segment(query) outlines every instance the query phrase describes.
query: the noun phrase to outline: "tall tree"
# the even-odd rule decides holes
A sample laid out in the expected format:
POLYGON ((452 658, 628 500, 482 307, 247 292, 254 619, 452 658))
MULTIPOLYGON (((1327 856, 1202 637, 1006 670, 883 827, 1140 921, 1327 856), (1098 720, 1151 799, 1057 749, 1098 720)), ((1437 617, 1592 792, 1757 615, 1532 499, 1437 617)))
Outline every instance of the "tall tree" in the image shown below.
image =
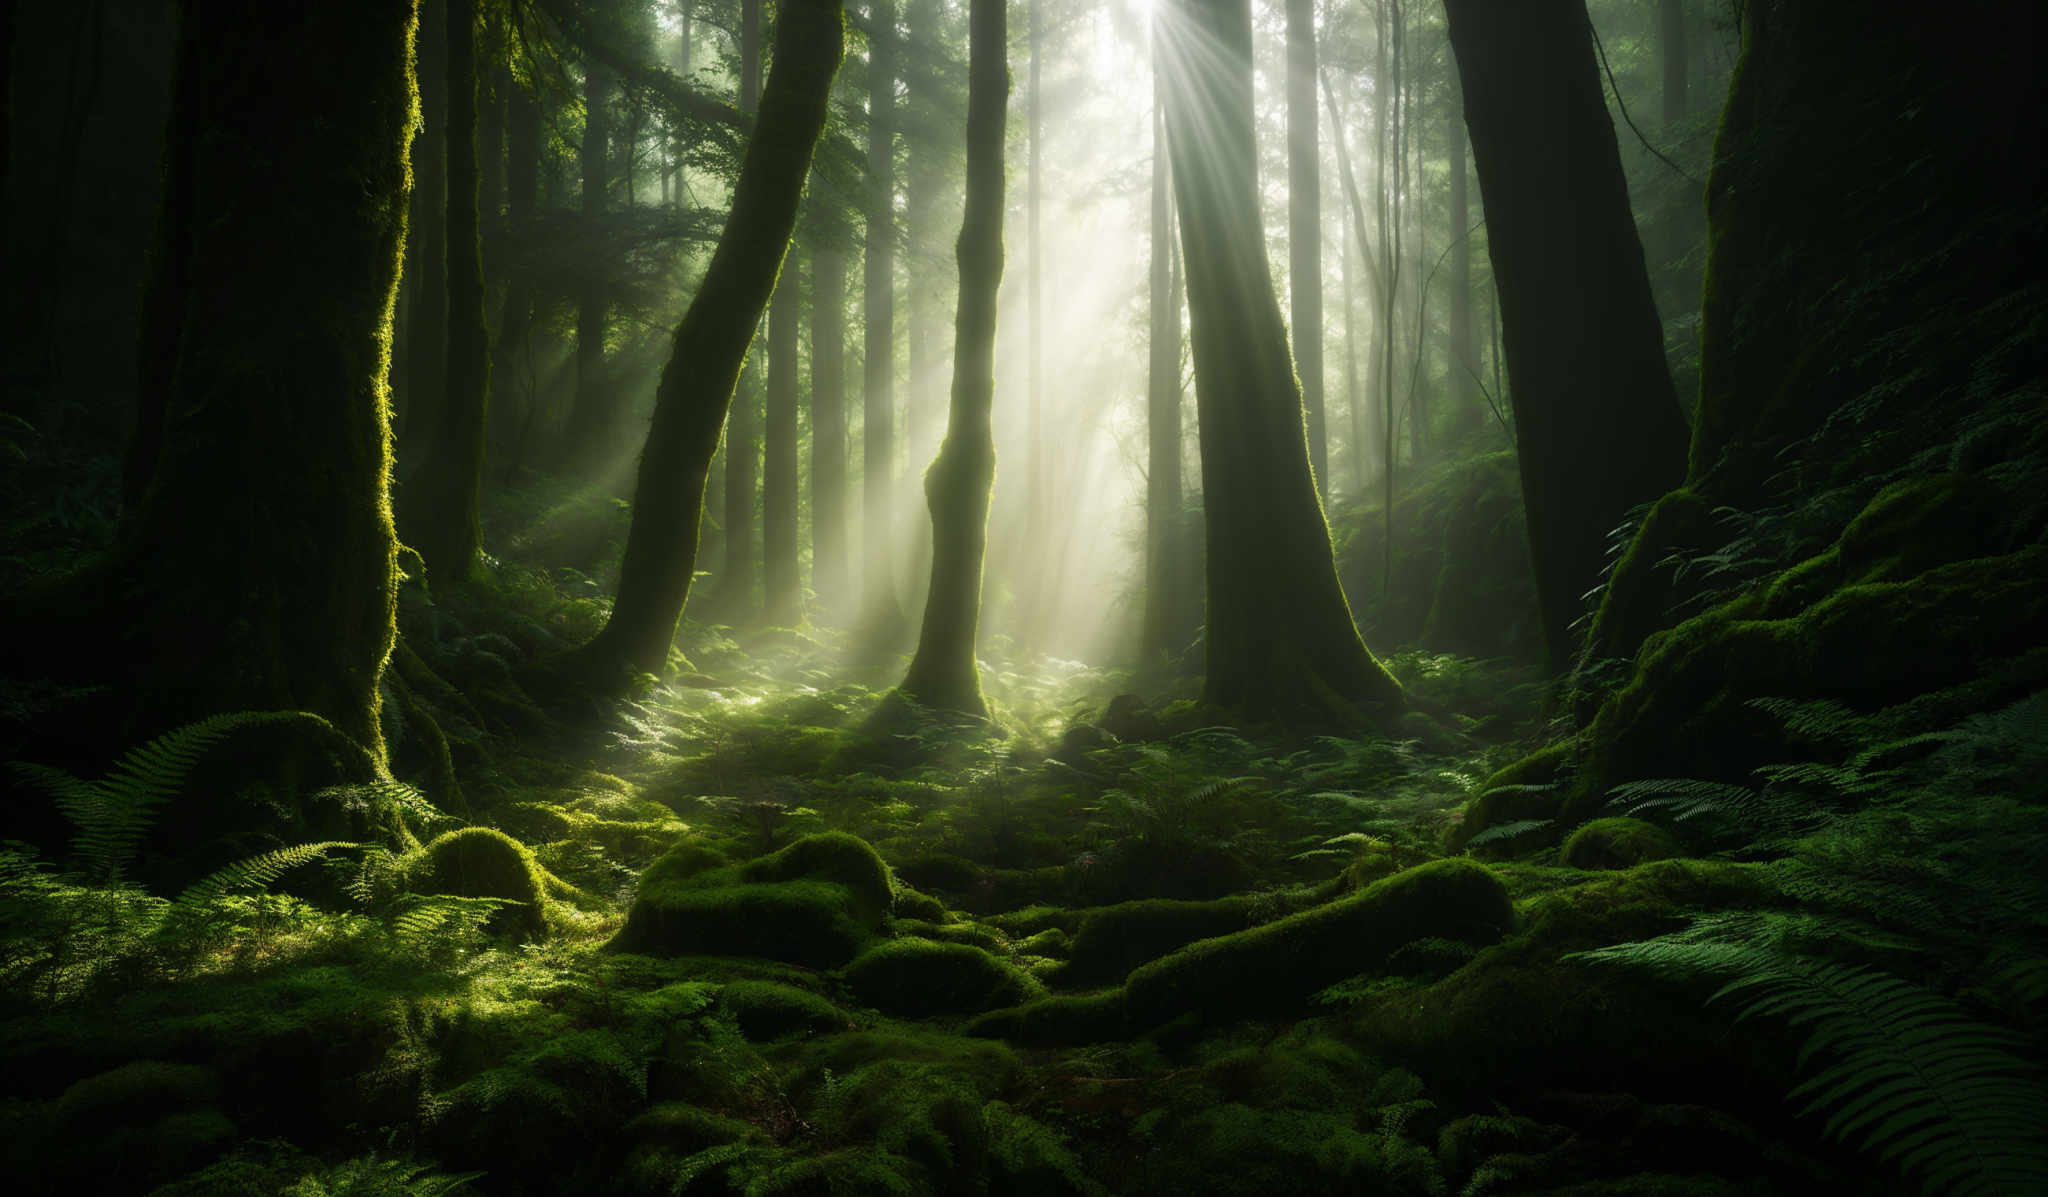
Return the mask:
POLYGON ((824 124, 831 86, 844 48, 840 0, 783 0, 776 25, 773 61, 754 128, 732 196, 730 215, 696 295, 677 330, 640 464, 616 603, 602 632, 571 659, 570 668, 601 687, 623 685, 634 671, 661 674, 693 580, 708 470, 741 368, 789 247, 814 149, 824 124))
POLYGON ((1158 22, 1153 28, 1153 154, 1150 203, 1149 329, 1147 403, 1148 448, 1147 461, 1145 609, 1140 654, 1147 665, 1167 659, 1181 644, 1181 601, 1182 417, 1181 346, 1178 299, 1173 279, 1173 227, 1158 22))
MULTIPOLYGON (((506 474, 518 468, 525 450, 521 435, 535 401, 528 363, 533 316, 538 294, 535 271, 508 252, 504 296, 492 360, 494 392, 491 408, 491 455, 506 474)), ((522 81, 508 81, 506 192, 506 242, 515 247, 530 243, 537 224, 542 143, 541 98, 522 81)))
POLYGON ((1330 485, 1324 400, 1321 214, 1321 178, 1317 125, 1317 59, 1314 0, 1286 0, 1287 119, 1289 198, 1289 288, 1294 357, 1302 389, 1311 462, 1320 492, 1327 495, 1330 485))
POLYGON ((407 246, 406 289, 406 377, 398 395, 398 421, 404 468, 409 472, 419 465, 434 437, 447 389, 447 294, 445 238, 445 157, 447 109, 445 22, 434 21, 434 0, 420 0, 421 19, 417 36, 417 76, 421 129, 410 150, 414 180, 407 246))
POLYGON ((406 540, 422 557, 431 584, 457 583, 466 580, 478 562, 482 542, 480 500, 490 379, 479 217, 477 0, 445 0, 447 67, 446 180, 447 391, 436 435, 401 498, 406 540))
POLYGON ((821 610, 834 615, 846 609, 847 488, 848 446, 844 360, 845 332, 846 262, 842 248, 845 232, 831 204, 813 203, 819 224, 812 254, 811 343, 811 448, 813 584, 821 610))
MULTIPOLYGON (((754 530, 755 497, 761 468, 759 362, 758 352, 750 352, 731 403, 725 431, 724 522, 724 569, 718 598, 725 618, 746 621, 753 615, 757 560, 754 530)), ((741 111, 752 114, 759 108, 761 60, 761 0, 741 0, 739 83, 741 111)))
POLYGON ((901 688, 905 694, 927 706, 986 716, 975 657, 995 456, 992 419, 997 298, 1003 268, 1004 148, 1008 92, 1006 0, 972 0, 970 10, 970 78, 967 123, 967 173, 963 223, 957 244, 960 279, 951 401, 946 437, 924 480, 933 533, 933 562, 918 646, 901 688))
POLYGON ((863 292, 865 323, 863 377, 863 618, 877 647, 893 646, 903 619, 892 566, 895 548, 892 490, 894 481, 895 355, 894 311, 896 22, 893 0, 870 0, 867 190, 863 292))
POLYGON ((59 587, 24 597, 9 617, 22 651, 49 653, 52 676, 118 682, 124 726, 94 726, 95 737, 123 744, 221 709, 290 708, 320 713, 382 761, 378 683, 395 638, 396 544, 388 503, 391 446, 388 371, 393 311, 407 224, 414 103, 414 0, 368 0, 354 5, 280 5, 264 0, 189 0, 179 34, 155 267, 165 352, 150 364, 168 377, 160 389, 162 440, 148 463, 148 479, 106 559, 59 587))
POLYGON ((1400 687, 1362 644, 1339 581, 1327 526, 1309 463, 1300 397, 1275 290, 1264 254, 1256 170, 1249 0, 1174 0, 1165 38, 1168 139, 1186 269, 1201 446, 1207 549, 1207 700, 1250 718, 1390 718, 1403 703, 1400 687))
POLYGON ((1483 419, 1478 398, 1478 360, 1475 349, 1472 316, 1470 209, 1469 201, 1466 132, 1459 90, 1453 81, 1448 119, 1450 180, 1448 233, 1455 238, 1449 250, 1449 321, 1450 393, 1456 424, 1464 425, 1483 419))
MULTIPOLYGON (((1026 204, 1027 234, 1026 284, 1027 292, 1027 418, 1025 521, 1022 549, 1028 558, 1047 553, 1049 545, 1049 498, 1043 424, 1043 295, 1044 251, 1042 229, 1042 191, 1044 10, 1047 0, 1028 0, 1027 45, 1028 50, 1026 204)), ((1041 571, 1034 583, 1025 587, 1022 638, 1028 646, 1037 642, 1037 630, 1043 618, 1047 588, 1041 571)))
POLYGON ((798 272, 792 268, 781 276, 771 304, 769 320, 762 510, 763 538, 763 616, 772 625, 794 625, 801 616, 798 541, 798 383, 800 302, 798 272))
POLYGON ((1629 204, 1617 141, 1605 105, 1583 0, 1522 0, 1514 4, 1446 0, 1497 284, 1531 549, 1551 666, 1565 668, 1575 648, 1571 626, 1583 611, 1583 595, 1600 580, 1607 534, 1636 506, 1680 483, 1688 439, 1664 356, 1663 338, 1629 204))
MULTIPOLYGON (((611 411, 614 399, 605 370, 604 352, 607 318, 607 290, 602 270, 584 270, 576 298, 575 398, 564 443, 566 456, 562 464, 577 470, 591 470, 612 436, 611 411)), ((585 122, 580 150, 581 210, 585 237, 595 238, 605 216, 610 138, 609 103, 612 89, 609 71, 593 58, 585 62, 583 95, 585 122)))

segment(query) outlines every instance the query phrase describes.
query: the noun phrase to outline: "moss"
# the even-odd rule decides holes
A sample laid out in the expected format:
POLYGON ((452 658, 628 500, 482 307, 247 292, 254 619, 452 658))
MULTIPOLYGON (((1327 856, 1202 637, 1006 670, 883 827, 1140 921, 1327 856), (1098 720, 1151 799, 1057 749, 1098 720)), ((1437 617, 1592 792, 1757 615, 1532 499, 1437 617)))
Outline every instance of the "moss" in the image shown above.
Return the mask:
POLYGON ((1584 749, 1580 738, 1572 737, 1549 744, 1492 775, 1446 834, 1446 847, 1452 851, 1461 850, 1473 837, 1490 828, 1516 822, 1556 818, 1564 800, 1561 786, 1556 789, 1527 789, 1522 787, 1553 785, 1570 772, 1584 749))
POLYGON ((975 923, 946 923, 900 918, 892 921, 889 926, 891 935, 897 937, 910 937, 965 944, 996 954, 1005 954, 1009 948, 1009 941, 998 933, 975 923))
POLYGON ((1242 930, 1253 922, 1251 903, 1242 898, 1226 898, 1202 902, 1155 899, 1128 902, 1088 910, 1070 944, 1067 967, 1058 974, 1061 985, 1084 987, 1119 982, 1135 967, 1195 941, 1242 930))
POLYGON ((718 866, 716 854, 695 843, 682 844, 656 861, 645 874, 624 928, 611 944, 614 950, 642 953, 751 955, 821 967, 838 966, 852 957, 880 923, 894 896, 887 867, 865 842, 841 832, 801 838, 777 852, 739 865, 718 866))
POLYGON ((982 1116, 989 1138, 989 1188, 991 1192, 1046 1197, 1078 1197, 1106 1193, 1054 1130, 998 1100, 983 1107, 982 1116))
POLYGON ((586 1159, 588 1142, 618 1123, 646 1093, 644 1066, 614 1035, 598 1029, 560 1034, 538 1048, 478 1074, 434 1099, 434 1116, 426 1137, 448 1160, 462 1166, 489 1166, 515 1177, 547 1177, 550 1186, 561 1176, 564 1161, 586 1159))
POLYGON ((940 900, 899 881, 896 887, 893 902, 893 911, 897 917, 922 921, 934 924, 944 923, 947 916, 946 906, 940 900))
POLYGON ((1776 614, 1780 601, 1751 593, 1649 638, 1630 684, 1603 706, 1590 731, 1585 766, 1571 787, 1562 812, 1567 820, 1589 818, 1604 802, 1607 789, 1620 781, 1649 776, 1691 776, 1741 782, 1781 741, 1774 722, 1744 705, 1749 697, 1837 698, 1865 707, 1894 704, 1980 675, 2034 648, 2048 619, 2048 546, 2035 545, 2019 552, 1944 564, 1906 580, 1864 582, 1841 586, 1796 613, 1776 614))
POLYGON ((1566 841, 1560 853, 1560 862, 1569 867, 1583 869, 1625 869, 1647 862, 1682 855, 1682 847, 1667 830, 1641 820, 1623 817, 1609 817, 1588 822, 1576 829, 1566 841))
POLYGON ((1710 502, 1695 490, 1683 488, 1667 493, 1653 504, 1610 573, 1587 640, 1586 661, 1632 657, 1648 635, 1669 623, 1667 612, 1677 598, 1674 571, 1667 563, 1674 554, 1707 550, 1716 530, 1710 502))
POLYGON ((1260 1109, 1233 1101, 1185 1112, 1175 1111, 1153 1125, 1158 1150, 1149 1154, 1145 1186, 1149 1191, 1263 1195, 1357 1192, 1424 1195, 1442 1191, 1442 1180, 1428 1150, 1397 1135, 1360 1130, 1348 1110, 1260 1109))
POLYGON ((790 1082, 797 1087, 821 1085, 827 1075, 846 1076, 880 1060, 931 1065, 986 1095, 1006 1092, 1023 1074, 1023 1064, 1014 1051, 1002 1044, 944 1032, 900 1025, 886 1029, 830 1035, 792 1045, 790 1058, 795 1070, 790 1082))
POLYGON ((957 855, 928 853, 904 859, 896 868, 897 873, 904 879, 921 888, 956 893, 973 891, 984 873, 980 866, 957 855))
POLYGON ((1502 883, 1480 864, 1450 858, 1423 865, 1378 882, 1357 895, 1231 935, 1201 941, 1134 971, 1125 984, 1130 1011, 1137 1025, 1158 1025, 1188 1011, 1223 1017, 1283 1014, 1299 1009, 1312 994, 1346 977, 1376 969, 1407 942, 1428 937, 1491 942, 1513 926, 1513 912, 1502 883))
POLYGON ((1029 1046, 1045 1046, 1102 1042, 1125 1038, 1131 1032, 1121 988, 1088 995, 1055 995, 1017 1006, 989 1011, 966 1024, 962 1033, 979 1038, 999 1039, 1029 1046))
POLYGON ((199 1167, 220 1155, 235 1138, 236 1128, 216 1107, 223 1086, 214 1071, 190 1065, 145 1060, 132 1062, 74 1083, 52 1105, 40 1141, 30 1153, 36 1168, 68 1188, 110 1192, 139 1189, 199 1167))
POLYGON ((1561 959, 1567 953, 1665 933, 1697 910, 1737 907, 1756 901, 1757 883, 1738 865, 1667 859, 1531 898, 1522 912, 1523 930, 1440 981, 1386 987, 1358 1007, 1352 1021, 1366 1050, 1429 1076, 1439 1101, 1507 1100, 1556 1086, 1558 1077, 1570 1076, 1574 1087, 1692 1094, 1687 1100, 1775 1102, 1783 1079, 1760 1065, 1767 1050, 1754 1028, 1733 1028, 1723 1016, 1700 1009, 1709 987, 1694 992, 1630 970, 1561 959))
POLYGON ((911 938, 882 943, 867 951, 845 969, 845 979, 859 1000, 891 1014, 911 1017, 979 1012, 1006 1005, 1014 1005, 1044 993, 1042 985, 1020 969, 976 947, 911 938))
MULTIPOLYGON (((622 1178, 630 1192, 666 1197, 678 1191, 677 1177, 684 1171, 685 1162, 697 1153, 728 1145, 760 1142, 766 1137, 753 1125, 697 1106, 679 1102, 663 1102, 635 1116, 618 1134, 626 1152, 622 1178)), ((715 1167, 706 1170, 707 1190, 717 1191, 717 1182, 722 1169, 715 1167)), ((697 1187, 682 1187, 681 1192, 697 1192, 697 1187)))
POLYGON ((501 898, 520 903, 494 913, 489 928, 495 932, 513 934, 523 939, 542 938, 546 933, 543 881, 530 851, 504 833, 488 828, 473 827, 445 833, 402 862, 402 885, 415 893, 501 898))
POLYGON ((850 1018, 826 999, 806 990, 771 982, 737 982, 724 986, 719 1000, 733 1015, 743 1034, 754 1040, 770 1040, 791 1034, 844 1030, 850 1025, 850 1018))

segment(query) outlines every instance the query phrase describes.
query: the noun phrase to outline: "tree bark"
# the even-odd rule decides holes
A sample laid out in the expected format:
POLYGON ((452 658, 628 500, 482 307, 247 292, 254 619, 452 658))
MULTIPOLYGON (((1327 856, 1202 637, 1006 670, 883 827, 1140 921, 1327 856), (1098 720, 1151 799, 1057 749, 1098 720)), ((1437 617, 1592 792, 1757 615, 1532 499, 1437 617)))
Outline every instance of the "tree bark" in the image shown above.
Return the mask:
MULTIPOLYGON (((761 468, 760 363, 758 351, 750 350, 731 401, 724 436, 724 567, 718 594, 718 607, 725 620, 748 622, 754 616, 757 558, 754 517, 757 487, 761 468)), ((759 109, 761 58, 761 0, 742 0, 740 39, 740 105, 743 112, 753 114, 759 109)))
POLYGON ((145 364, 165 381, 163 436, 148 479, 104 563, 20 603, 8 626, 38 628, 19 645, 50 656, 51 676, 118 682, 124 725, 95 729, 100 738, 127 744, 210 713, 249 708, 300 709, 323 715, 383 763, 377 684, 395 639, 396 543, 387 501, 392 449, 387 361, 408 213, 408 147, 414 123, 413 0, 369 0, 350 6, 280 5, 261 0, 189 0, 178 47, 158 269, 178 263, 180 285, 157 296, 176 310, 150 332, 161 355, 145 364))
MULTIPOLYGON (((574 472, 593 472, 611 438, 615 397, 604 364, 607 300, 602 272, 586 267, 577 298, 575 371, 576 391, 569 424, 563 443, 568 453, 562 464, 574 472)), ((585 121, 580 156, 582 181, 581 208, 585 236, 595 238, 603 220, 608 179, 609 99, 612 88, 608 71, 593 60, 585 63, 584 99, 585 121)))
POLYGON ((542 115, 539 99, 518 82, 507 79, 508 93, 504 298, 493 355, 490 454, 502 474, 509 477, 522 463, 525 447, 519 433, 527 423, 534 399, 527 358, 537 291, 532 268, 519 260, 518 249, 530 242, 535 227, 539 192, 542 115))
POLYGON ((945 441, 924 480, 933 533, 933 561, 919 644, 901 688, 906 695, 926 706, 986 717, 975 656, 995 458, 992 419, 997 298, 1003 268, 1004 148, 1009 77, 1006 62, 1006 0, 972 0, 970 11, 970 83, 967 124, 967 173, 963 223, 957 245, 960 279, 951 403, 945 441))
POLYGON ((765 450, 763 476, 764 619, 771 625, 792 626, 802 618, 798 550, 798 357, 801 308, 796 270, 785 271, 772 299, 769 320, 765 450))
POLYGON ((1287 102, 1290 309, 1294 358, 1302 390, 1311 463, 1320 494, 1328 495, 1330 489, 1323 370, 1320 161, 1317 128, 1317 60, 1314 0, 1286 0, 1287 102))
POLYGON ((1616 138, 1605 107, 1583 0, 1447 0, 1450 34, 1458 62, 1498 290, 1529 535, 1551 666, 1565 669, 1576 647, 1572 626, 1584 610, 1583 596, 1602 576, 1606 538, 1631 509, 1681 482, 1688 438, 1663 353, 1663 338, 1631 212, 1616 138))
POLYGON ((867 182, 868 186, 864 256, 863 471, 863 621, 874 648, 895 645, 903 618, 895 584, 893 498, 895 441, 894 382, 894 177, 896 36, 894 0, 871 0, 867 182))
POLYGON ((1173 234, 1168 151, 1165 138, 1164 81, 1155 23, 1153 55, 1154 78, 1152 127, 1153 143, 1150 220, 1150 319, 1148 365, 1145 611, 1140 643, 1142 662, 1149 666, 1165 661, 1183 644, 1180 614, 1182 482, 1182 399, 1179 309, 1172 278, 1173 234))
POLYGON ((420 131, 412 144, 413 192, 407 263, 406 378, 398 394, 399 447, 407 475, 423 462, 436 434, 447 389, 447 305, 444 153, 447 112, 445 22, 434 21, 436 0, 420 0, 421 17, 417 38, 420 131))
POLYGON ((462 583, 476 567, 481 550, 480 496, 490 378, 481 255, 477 139, 476 0, 445 0, 447 57, 446 182, 447 389, 437 434, 401 497, 407 543, 422 555, 430 584, 462 583))
POLYGON ((1449 123, 1450 162, 1449 233, 1455 239, 1450 248, 1449 306, 1450 394, 1454 413, 1453 426, 1464 428, 1483 420, 1477 388, 1478 361, 1475 350, 1472 316, 1470 232, 1472 226, 1469 207, 1466 133, 1462 106, 1457 102, 1455 85, 1449 123))
POLYGON ((846 549, 848 541, 846 511, 848 448, 844 366, 846 265, 840 246, 840 228, 822 227, 812 258, 811 425, 813 586, 821 612, 843 614, 847 605, 846 549))
POLYGON ((637 672, 661 674, 692 583, 708 470, 739 372, 786 255, 844 43, 839 0, 783 0, 777 23, 773 61, 754 131, 734 190, 730 216, 696 296, 680 324, 657 394, 654 416, 639 469, 617 600, 605 628, 571 660, 572 669, 600 687, 622 686, 637 672))
POLYGON ((1328 530, 1309 463, 1300 397, 1272 279, 1264 256, 1256 172, 1249 0, 1175 0, 1166 46, 1168 138, 1185 261, 1194 356, 1207 534, 1207 700, 1250 719, 1390 719, 1403 704, 1399 686, 1364 647, 1338 580, 1328 530))

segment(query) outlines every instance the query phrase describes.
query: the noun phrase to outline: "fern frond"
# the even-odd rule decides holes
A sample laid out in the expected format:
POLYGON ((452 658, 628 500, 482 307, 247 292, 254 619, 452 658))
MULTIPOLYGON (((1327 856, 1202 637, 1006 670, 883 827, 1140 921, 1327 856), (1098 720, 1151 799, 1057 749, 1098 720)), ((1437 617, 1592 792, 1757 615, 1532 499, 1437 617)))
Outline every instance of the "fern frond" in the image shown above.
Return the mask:
POLYGON ((264 853, 230 864, 188 887, 177 899, 179 905, 188 909, 203 907, 235 890, 264 890, 279 877, 291 869, 323 859, 330 851, 359 847, 353 842, 331 841, 296 845, 264 853))
POLYGON ((1556 821, 1552 819, 1514 821, 1488 828, 1474 835, 1466 844, 1467 851, 1473 848, 1520 837, 1548 826, 1556 821))
POLYGON ((1658 778, 1628 782, 1609 790, 1610 803, 1623 807, 1630 816, 1653 810, 1663 810, 1680 822, 1703 816, 1723 816, 1746 820, 1757 814, 1763 806, 1763 796, 1759 791, 1744 786, 1687 778, 1658 778))

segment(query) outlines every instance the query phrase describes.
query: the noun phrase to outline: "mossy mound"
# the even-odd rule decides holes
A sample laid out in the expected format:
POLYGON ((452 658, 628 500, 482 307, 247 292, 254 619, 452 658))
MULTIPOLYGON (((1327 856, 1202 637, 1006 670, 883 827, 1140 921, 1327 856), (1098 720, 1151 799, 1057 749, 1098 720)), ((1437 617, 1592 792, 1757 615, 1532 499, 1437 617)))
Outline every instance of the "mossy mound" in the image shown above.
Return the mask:
POLYGON ((1764 1049, 1758 1032, 1701 1007, 1713 985, 1689 989, 1630 970, 1563 959, 1568 953, 1664 933, 1693 910, 1738 908, 1756 901, 1757 884, 1740 866, 1668 859, 1534 897, 1524 906, 1522 931, 1444 978, 1384 988, 1357 1007, 1353 1021, 1367 1050, 1430 1077, 1433 1091, 1450 1100, 1508 1100, 1556 1087, 1565 1076, 1575 1088, 1628 1090, 1652 1096, 1685 1095, 1691 1100, 1774 1102, 1786 1083, 1782 1076, 1755 1077, 1764 1049))
POLYGON ((436 838, 402 863, 402 885, 414 893, 507 899, 518 904, 496 911, 487 927, 495 933, 511 933, 522 939, 541 939, 546 933, 543 879, 530 851, 517 841, 495 829, 474 827, 449 832, 436 838))
POLYGON ((992 953, 1001 954, 1007 950, 1008 942, 1001 934, 972 922, 950 923, 911 918, 898 918, 890 922, 889 929, 892 936, 926 939, 949 943, 963 943, 992 953))
POLYGON ((884 942, 867 951, 846 968, 844 977, 858 999, 887 1013, 907 1017, 972 1013, 1018 1004, 1044 993, 1043 987, 1027 973, 975 946, 912 938, 884 942))
POLYGON ((1683 848, 1667 830, 1645 821, 1626 817, 1610 817, 1587 822, 1574 831, 1564 844, 1559 856, 1560 862, 1568 867, 1593 870, 1627 869, 1645 863, 1682 855, 1683 848))
POLYGON ((543 1045, 478 1073, 434 1098, 434 1116, 427 1128, 426 1141, 448 1161, 463 1167, 488 1167, 508 1180, 507 1192, 559 1192, 563 1161, 588 1159, 587 1142, 607 1134, 647 1095, 644 1068, 632 1051, 606 1030, 581 1030, 558 1035, 543 1045))
POLYGON ((968 1022, 962 1032, 977 1038, 997 1039, 1028 1046, 1047 1046, 1111 1041, 1124 1038, 1131 1032, 1121 988, 1088 995, 1055 995, 1021 1005, 989 1011, 968 1022))
POLYGON ((851 1024, 848 1016, 824 998, 810 991, 772 982, 737 982, 724 986, 719 1000, 733 1015, 742 1033, 752 1040, 771 1040, 794 1034, 843 1030, 851 1024))
POLYGON ((626 923, 611 945, 614 950, 651 954, 752 955, 817 967, 835 967, 852 958, 883 920, 894 898, 889 869, 864 841, 840 832, 802 838, 774 853, 740 864, 721 864, 724 858, 695 843, 680 844, 648 868, 626 923))
POLYGON ((1118 983, 1134 968, 1195 941, 1242 931, 1252 923, 1251 904, 1241 897, 1204 901, 1181 901, 1152 898, 1088 910, 1069 946, 1067 966, 1058 973, 1057 983, 1074 988, 1118 983))
POLYGON ((1405 944, 1424 937, 1491 943, 1514 925, 1513 911, 1502 882, 1483 866, 1455 858, 1421 865, 1378 882, 1357 895, 1231 935, 1201 941, 1137 969, 1126 982, 1127 1005, 1137 1026, 1159 1025, 1191 1010, 1206 1016, 1235 1017, 1289 1013, 1300 1008, 1312 994, 1344 978, 1376 969, 1405 944))
POLYGON ((691 1192, 699 1188, 718 1192, 725 1167, 715 1164, 707 1168, 693 1168, 687 1163, 700 1152, 763 1141, 762 1131, 748 1123, 683 1102, 665 1102, 636 1115, 619 1133, 625 1147, 623 1174, 612 1183, 623 1183, 624 1191, 649 1197, 669 1197, 678 1191, 691 1192), (682 1184, 681 1177, 694 1175, 703 1183, 694 1187, 682 1184))
POLYGON ((73 1191, 110 1192, 137 1191, 207 1164, 227 1150, 236 1136, 236 1126, 217 1108, 222 1088, 219 1077, 208 1068, 142 1059, 81 1080, 68 1087, 49 1107, 38 1131, 8 1145, 5 1154, 12 1166, 28 1168, 73 1191))

